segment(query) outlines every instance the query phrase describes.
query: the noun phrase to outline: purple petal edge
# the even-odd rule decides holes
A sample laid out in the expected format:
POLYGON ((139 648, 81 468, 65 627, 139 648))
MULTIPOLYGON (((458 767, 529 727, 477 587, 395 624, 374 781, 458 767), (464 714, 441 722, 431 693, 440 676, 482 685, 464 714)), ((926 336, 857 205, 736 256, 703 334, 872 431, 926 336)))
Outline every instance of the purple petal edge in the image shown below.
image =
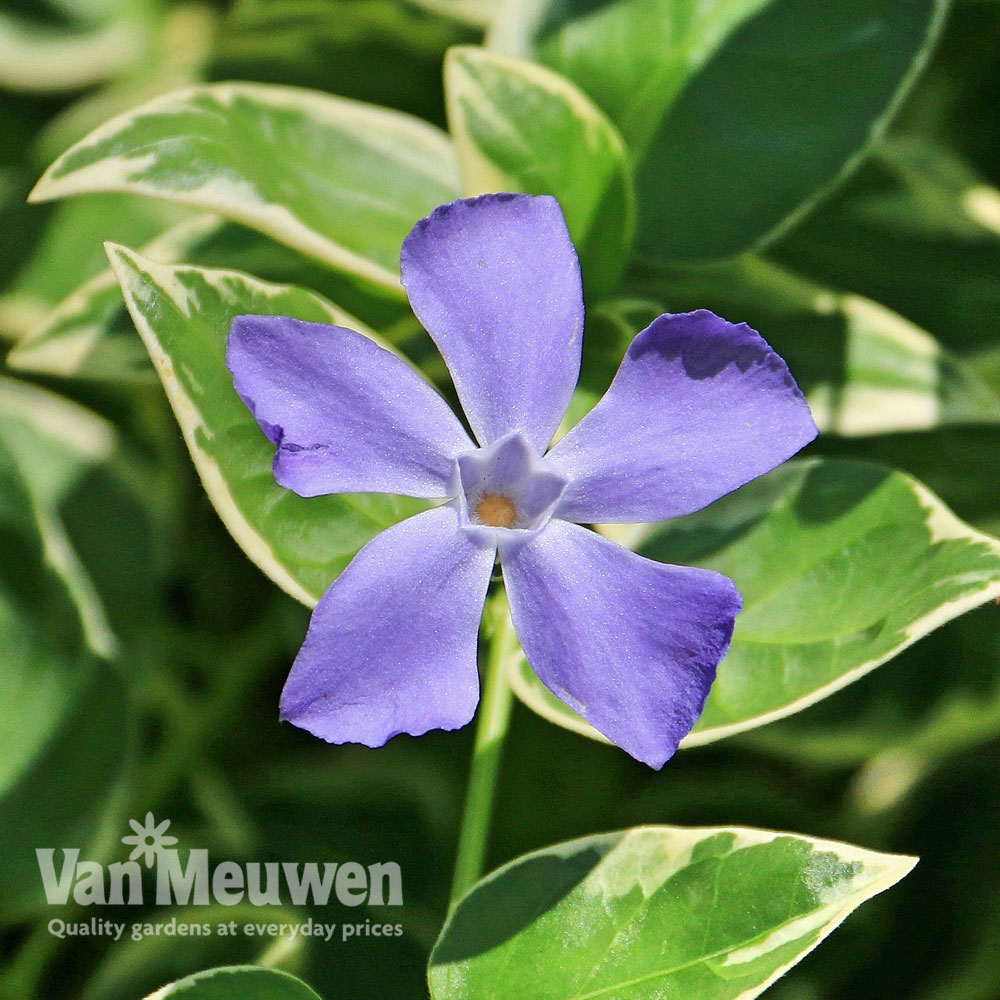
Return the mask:
POLYGON ((442 352, 470 423, 480 443, 487 445, 512 432, 520 432, 538 452, 545 451, 568 406, 579 374, 583 323, 583 298, 579 263, 557 200, 547 196, 492 194, 443 205, 417 224, 404 242, 401 255, 402 280, 415 313, 442 352))
POLYGON ((357 332, 345 328, 305 322, 286 317, 246 315, 234 318, 227 346, 227 360, 237 392, 275 447, 274 473, 278 483, 305 497, 345 492, 381 492, 429 498, 448 497, 455 456, 475 446, 440 394, 405 362, 357 332))
POLYGON ((458 513, 448 504, 414 516, 384 531, 367 544, 326 592, 313 613, 308 632, 281 694, 281 717, 331 743, 357 742, 375 748, 401 732, 419 736, 431 729, 457 729, 467 724, 474 715, 479 695, 477 647, 479 625, 496 552, 475 544, 458 527, 458 513))
POLYGON ((719 663, 727 652, 742 599, 731 579, 709 570, 663 564, 636 555, 596 533, 565 521, 553 520, 539 536, 512 551, 501 546, 501 556, 514 626, 530 664, 547 687, 609 739, 637 759, 658 770, 670 758, 701 714, 719 663))
POLYGON ((549 452, 548 461, 571 481, 558 509, 559 516, 582 523, 659 521, 693 512, 784 462, 816 437, 817 430, 806 401, 786 365, 758 333, 745 324, 731 324, 705 309, 683 314, 665 314, 636 336, 604 398, 549 452))

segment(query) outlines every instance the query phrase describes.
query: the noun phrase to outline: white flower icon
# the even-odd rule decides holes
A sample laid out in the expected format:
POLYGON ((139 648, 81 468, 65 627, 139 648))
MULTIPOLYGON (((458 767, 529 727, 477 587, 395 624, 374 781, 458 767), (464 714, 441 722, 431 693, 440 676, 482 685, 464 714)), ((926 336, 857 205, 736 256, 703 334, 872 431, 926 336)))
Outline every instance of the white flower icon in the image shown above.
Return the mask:
POLYGON ((135 833, 131 835, 122 836, 121 841, 125 844, 135 845, 128 860, 135 860, 143 856, 146 867, 152 867, 157 856, 168 848, 173 847, 178 841, 176 837, 165 834, 170 825, 171 820, 165 820, 157 825, 153 812, 147 812, 144 823, 130 818, 129 823, 135 833))

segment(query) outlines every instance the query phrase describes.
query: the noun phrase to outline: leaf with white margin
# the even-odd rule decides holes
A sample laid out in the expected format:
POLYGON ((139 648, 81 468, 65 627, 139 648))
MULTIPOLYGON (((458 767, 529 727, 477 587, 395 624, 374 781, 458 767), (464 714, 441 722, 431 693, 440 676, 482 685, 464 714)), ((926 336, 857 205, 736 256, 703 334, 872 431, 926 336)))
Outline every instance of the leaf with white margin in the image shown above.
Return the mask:
POLYGON ((190 211, 165 202, 112 193, 101 193, 68 200, 52 207, 37 242, 17 265, 13 278, 0 299, 0 334, 18 342, 46 319, 59 302, 96 274, 108 271, 103 243, 109 239, 130 245, 147 243, 161 234, 168 226, 173 226, 190 216, 190 211))
POLYGON ((297 1000, 320 1000, 319 995, 299 979, 286 972, 255 966, 228 966, 203 971, 163 987, 148 996, 145 1000, 167 1000, 172 997, 187 1000, 297 1000))
POLYGON ((580 259, 589 296, 596 296, 613 287, 629 259, 635 224, 635 201, 629 155, 617 129, 583 92, 562 76, 537 64, 499 55, 473 45, 450 48, 445 61, 445 86, 449 120, 465 188, 471 194, 505 191, 553 195, 559 200, 580 259))
POLYGON ((535 59, 562 73, 587 92, 618 126, 635 155, 639 206, 636 254, 647 260, 703 262, 729 258, 774 238, 856 165, 872 140, 882 134, 927 59, 948 11, 946 0, 733 0, 510 0, 492 24, 488 46, 510 55, 535 59))
MULTIPOLYGON (((862 677, 944 623, 1000 595, 1000 542, 965 525, 920 483, 905 475, 871 463, 817 459, 791 462, 695 514, 660 525, 604 527, 604 532, 646 556, 666 562, 708 567, 732 577, 744 596, 744 610, 737 620, 732 646, 718 673, 703 714, 681 747, 705 744, 796 713, 862 677)), ((547 690, 519 652, 508 661, 508 676, 515 693, 529 707, 555 724, 603 741, 602 737, 547 690)))
POLYGON ((950 348, 963 352, 987 349, 1000 341, 1000 193, 974 167, 946 147, 902 135, 880 143, 855 177, 796 226, 772 251, 782 262, 831 284, 864 294, 907 316, 950 348))
MULTIPOLYGON (((108 267, 87 280, 60 302, 42 322, 17 341, 7 356, 7 364, 14 369, 68 378, 82 378, 147 381, 155 378, 143 345, 135 336, 134 327, 125 308, 114 272, 108 267)), ((223 223, 215 216, 198 216, 173 227, 145 246, 142 253, 164 263, 172 263, 188 256, 200 242, 218 230, 223 223)))
MULTIPOLYGON (((80 464, 105 454, 107 439, 84 419, 70 445, 53 438, 46 455, 36 455, 33 469, 7 445, 25 431, 38 443, 48 431, 68 431, 62 420, 71 413, 45 410, 51 425, 38 430, 36 420, 40 390, 26 388, 20 400, 3 393, 2 403, 22 405, 21 427, 15 427, 6 412, 0 414, 0 641, 3 651, 0 662, 0 780, 0 883, 4 888, 4 918, 12 922, 45 908, 35 855, 36 847, 76 844, 89 856, 99 856, 109 828, 120 816, 136 732, 124 677, 89 651, 78 598, 46 530, 47 500, 64 490, 77 474, 67 453, 76 447, 80 464)), ((32 440, 18 443, 30 448, 32 440)))
POLYGON ((737 827, 697 828, 650 826, 569 841, 520 857, 479 882, 449 916, 431 956, 429 978, 433 1000, 490 1000, 498 996, 517 996, 519 1000, 652 1000, 674 996, 688 1000, 752 1000, 812 950, 861 904, 900 881, 915 865, 916 858, 872 852, 846 844, 783 833, 737 827))
POLYGON ((491 24, 502 7, 504 0, 409 0, 415 5, 438 14, 444 15, 462 23, 485 28, 491 24))
POLYGON ((399 248, 415 221, 462 194, 454 151, 445 133, 410 115, 299 88, 243 83, 227 83, 190 87, 159 97, 101 126, 50 165, 29 198, 35 202, 100 191, 136 193, 219 214, 334 266, 402 294, 398 272, 399 248))
POLYGON ((198 922, 215 926, 235 920, 238 926, 253 923, 277 924, 283 930, 277 937, 238 934, 235 938, 218 934, 186 940, 183 956, 178 954, 176 937, 160 932, 172 924, 190 922, 192 911, 182 906, 160 908, 149 920, 154 932, 137 940, 125 935, 106 952, 78 996, 78 1000, 116 1000, 144 995, 167 980, 187 974, 192 975, 207 967, 248 963, 285 969, 305 967, 312 938, 299 932, 308 916, 290 906, 269 906, 265 920, 259 908, 248 901, 232 905, 216 904, 199 907, 198 922))
POLYGON ((141 20, 123 18, 103 25, 81 26, 55 25, 0 11, 0 87, 10 90, 43 93, 54 93, 85 88, 133 69, 140 60, 148 42, 146 29, 141 20))
MULTIPOLYGON (((79 286, 17 341, 6 357, 10 368, 66 378, 83 378, 106 382, 145 382, 157 380, 149 356, 136 334, 111 267, 107 265, 104 270, 79 286)), ((402 310, 412 316, 397 298, 374 286, 361 287, 349 276, 338 273, 257 232, 210 215, 200 215, 171 228, 140 249, 142 254, 162 263, 184 262, 201 266, 218 266, 262 275, 266 280, 312 288, 339 302, 345 297, 354 311, 364 310, 378 325, 400 332, 394 324, 402 310)))
POLYGON ((27 332, 14 343, 6 358, 7 367, 15 370, 65 378, 103 379, 119 381, 149 381, 154 377, 141 344, 136 339, 112 271, 107 269, 85 281, 53 309, 43 314, 41 319, 27 324, 27 332))
POLYGON ((807 397, 820 430, 850 437, 929 429, 950 424, 1000 423, 1000 397, 969 365, 945 350, 929 333, 884 306, 859 295, 834 291, 762 258, 749 255, 721 267, 660 273, 637 283, 640 290, 650 292, 673 313, 705 306, 733 321, 745 321, 761 332, 787 363, 807 397))
POLYGON ((72 541, 59 515, 59 503, 90 467, 106 463, 114 453, 117 443, 115 430, 107 421, 81 406, 47 391, 6 378, 0 378, 0 439, 16 462, 31 496, 39 532, 44 544, 46 561, 63 580, 79 612, 87 642, 92 651, 104 657, 113 657, 118 645, 96 586, 74 549, 72 541))
POLYGON ((158 373, 204 487, 222 521, 250 559, 290 595, 311 607, 353 556, 371 537, 423 506, 416 502, 379 495, 339 495, 304 499, 276 484, 271 467, 274 449, 236 393, 225 360, 225 346, 232 318, 244 314, 286 315, 313 322, 341 325, 369 334, 360 323, 314 293, 292 286, 266 283, 245 274, 228 270, 158 264, 125 247, 108 245, 108 254, 132 317, 158 373))

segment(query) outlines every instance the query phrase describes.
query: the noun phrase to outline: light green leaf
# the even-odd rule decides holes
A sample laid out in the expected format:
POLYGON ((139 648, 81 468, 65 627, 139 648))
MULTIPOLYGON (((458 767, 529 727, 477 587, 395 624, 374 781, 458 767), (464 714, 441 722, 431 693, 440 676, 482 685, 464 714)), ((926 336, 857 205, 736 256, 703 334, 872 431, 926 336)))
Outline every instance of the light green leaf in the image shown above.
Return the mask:
POLYGON ((0 332, 14 340, 23 337, 44 321, 55 306, 82 283, 107 270, 103 244, 108 239, 129 243, 150 241, 169 225, 174 225, 189 213, 174 206, 115 194, 103 194, 79 198, 55 207, 38 243, 26 260, 21 262, 0 306, 0 332))
POLYGON ((5 378, 0 378, 0 441, 17 464, 29 493, 46 560, 63 580, 80 614, 88 644, 95 653, 107 657, 115 655, 118 645, 97 587, 74 548, 72 539, 61 517, 60 507, 77 485, 93 468, 107 464, 117 447, 116 435, 111 425, 93 413, 52 393, 5 378))
POLYGON ((597 295, 612 288, 629 258, 635 223, 634 196, 628 154, 616 129, 579 89, 563 77, 536 64, 496 55, 475 46, 451 48, 445 62, 445 84, 450 124, 465 188, 471 194, 505 191, 555 195, 560 202, 582 262, 588 294, 597 295))
POLYGON ((503 0, 410 0, 411 3, 436 13, 445 15, 465 24, 481 27, 486 27, 494 20, 503 8, 503 0))
POLYGON ((152 933, 137 940, 125 936, 105 955, 80 996, 80 1000, 118 1000, 145 995, 165 981, 190 972, 191 976, 208 966, 258 962, 271 968, 280 965, 285 971, 298 971, 311 941, 309 937, 297 933, 306 918, 303 912, 284 907, 270 906, 264 909, 244 902, 232 906, 214 905, 200 907, 193 918, 192 909, 179 907, 161 910, 146 920, 157 929, 152 933), (285 930, 281 936, 239 934, 232 936, 218 934, 217 926, 235 920, 239 928, 248 923, 294 928, 294 933, 285 930), (177 938, 167 931, 171 924, 194 923, 211 926, 213 934, 188 936, 181 951, 177 947, 177 938), (166 933, 158 932, 161 925, 166 933))
MULTIPOLYGON (((744 612, 738 617, 732 646, 721 666, 703 715, 682 746, 701 745, 795 713, 853 682, 946 622, 1000 595, 1000 543, 962 523, 933 495, 912 478, 869 463, 832 460, 794 461, 693 515, 657 526, 609 526, 605 532, 647 556, 667 562, 705 566, 732 577, 744 596, 744 612)), ((544 718, 583 734, 600 738, 586 723, 547 691, 519 653, 508 662, 508 676, 517 695, 544 718)))
POLYGON ((689 828, 663 826, 639 828, 567 842, 519 858, 481 881, 459 904, 448 919, 431 957, 429 978, 433 1000, 485 1000, 499 996, 516 996, 521 1000, 654 1000, 667 997, 703 1000, 751 1000, 811 951, 862 903, 894 885, 914 867, 915 858, 876 853, 841 843, 747 828, 689 828))
POLYGON ((5 652, 0 668, 6 695, 0 702, 0 793, 5 793, 30 764, 65 717, 93 665, 93 655, 89 650, 67 585, 51 565, 32 493, 4 437, 0 437, 0 535, 4 541, 0 563, 0 637, 5 652))
POLYGON ((882 131, 924 61, 943 20, 947 0, 838 0, 818 6, 811 0, 608 0, 511 0, 489 34, 490 47, 511 55, 535 58, 573 80, 608 113, 635 154, 639 210, 638 253, 654 260, 706 260, 735 255, 768 239, 845 172, 871 140, 882 131))
POLYGON ((849 789, 850 803, 858 813, 872 815, 893 809, 931 774, 953 764, 955 757, 996 739, 1000 732, 1000 632, 996 628, 996 607, 991 603, 945 626, 900 657, 872 683, 863 683, 795 716, 744 734, 739 743, 772 756, 843 774, 848 769, 857 768, 849 789))
MULTIPOLYGON (((117 281, 110 267, 104 267, 69 294, 42 321, 16 342, 7 357, 7 364, 14 369, 64 377, 110 380, 147 380, 155 377, 146 352, 138 338, 123 302, 117 281)), ((170 263, 189 256, 204 241, 216 233, 222 224, 215 216, 199 216, 171 228, 144 247, 144 253, 161 262, 170 263)))
POLYGON ((1000 397, 971 367, 945 351, 931 335, 890 310, 861 296, 833 291, 759 258, 746 257, 719 267, 661 274, 639 286, 656 294, 672 313, 705 306, 733 321, 745 321, 761 332, 784 359, 806 394, 819 429, 848 437, 929 429, 950 424, 1000 422, 1000 397))
POLYGON ((304 499, 276 485, 272 471, 273 448, 237 395, 225 363, 225 344, 233 317, 242 314, 290 315, 303 320, 343 325, 367 333, 360 323, 317 295, 293 286, 269 284, 235 271, 158 264, 125 247, 109 246, 108 252, 131 315, 161 379, 200 478, 221 519, 245 552, 273 581, 302 602, 313 606, 327 586, 371 537, 421 507, 417 502, 377 495, 341 495, 304 499))
POLYGON ((149 995, 145 1000, 166 1000, 174 998, 186 1000, 291 1000, 320 1000, 318 994, 300 980, 290 974, 274 970, 251 966, 231 966, 207 970, 188 977, 164 987, 149 995))
POLYGON ((0 88, 43 93, 81 89, 107 79, 132 67, 141 57, 146 40, 146 33, 141 22, 123 19, 83 30, 79 27, 55 25, 0 12, 0 88))
MULTIPOLYGON (((73 477, 55 446, 47 453, 55 468, 44 481, 37 475, 29 488, 23 464, 7 447, 7 434, 0 436, 0 640, 5 654, 0 661, 0 789, 0 882, 4 887, 4 919, 17 919, 44 902, 34 854, 36 847, 68 845, 99 853, 121 809, 127 767, 135 736, 129 701, 121 678, 88 649, 85 634, 59 554, 42 531, 41 502, 63 489, 73 477)), ((88 429, 85 422, 63 450, 79 447, 82 453, 103 443, 86 440, 88 429)), ((29 399, 24 416, 26 428, 31 418, 29 399)), ((4 430, 13 429, 4 417, 4 430)))
POLYGON ((102 126, 55 161, 31 193, 36 202, 96 191, 119 191, 147 195, 215 213, 244 224, 323 261, 402 294, 398 281, 399 247, 415 221, 461 193, 453 149, 446 136, 431 125, 407 115, 303 89, 252 84, 216 84, 185 89, 160 97, 102 126))
MULTIPOLYGON (((6 358, 9 367, 65 378, 83 378, 108 382, 143 382, 157 379, 149 357, 136 333, 111 268, 107 268, 81 285, 16 342, 6 358)), ((177 262, 249 271, 270 280, 316 288, 341 301, 345 296, 353 308, 359 308, 384 327, 395 322, 403 306, 395 297, 372 286, 366 289, 257 232, 212 216, 198 216, 169 229, 143 248, 142 254, 164 264, 177 262)))
POLYGON ((960 351, 985 349, 1000 343, 1000 192, 954 153, 932 144, 898 137, 880 144, 858 174, 837 194, 814 211, 772 249, 777 258, 797 270, 878 300, 922 326, 948 347, 960 351))

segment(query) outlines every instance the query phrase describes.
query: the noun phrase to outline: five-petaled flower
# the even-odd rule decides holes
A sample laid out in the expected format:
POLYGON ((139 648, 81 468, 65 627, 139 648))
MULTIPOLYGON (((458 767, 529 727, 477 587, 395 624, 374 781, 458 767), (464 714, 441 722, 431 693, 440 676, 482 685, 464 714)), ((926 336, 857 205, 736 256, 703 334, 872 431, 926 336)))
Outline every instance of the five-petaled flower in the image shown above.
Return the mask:
POLYGON ((330 742, 380 745, 394 735, 467 725, 479 700, 476 634, 498 552, 515 630, 531 665, 548 688, 621 748, 655 768, 664 765, 698 718, 730 639, 742 599, 731 580, 715 572, 645 560, 581 524, 659 521, 692 512, 788 459, 817 434, 807 404, 782 359, 749 326, 731 324, 706 311, 661 316, 633 340, 608 391, 592 411, 550 448, 579 378, 584 310, 578 261, 557 202, 553 198, 500 194, 446 204, 415 226, 402 247, 402 278, 413 309, 443 355, 478 446, 439 394, 405 362, 354 331, 281 317, 241 315, 233 322, 227 354, 237 391, 276 448, 276 481, 304 497, 347 492, 383 492, 445 501, 384 531, 365 546, 320 600, 281 696, 281 716, 330 742))

